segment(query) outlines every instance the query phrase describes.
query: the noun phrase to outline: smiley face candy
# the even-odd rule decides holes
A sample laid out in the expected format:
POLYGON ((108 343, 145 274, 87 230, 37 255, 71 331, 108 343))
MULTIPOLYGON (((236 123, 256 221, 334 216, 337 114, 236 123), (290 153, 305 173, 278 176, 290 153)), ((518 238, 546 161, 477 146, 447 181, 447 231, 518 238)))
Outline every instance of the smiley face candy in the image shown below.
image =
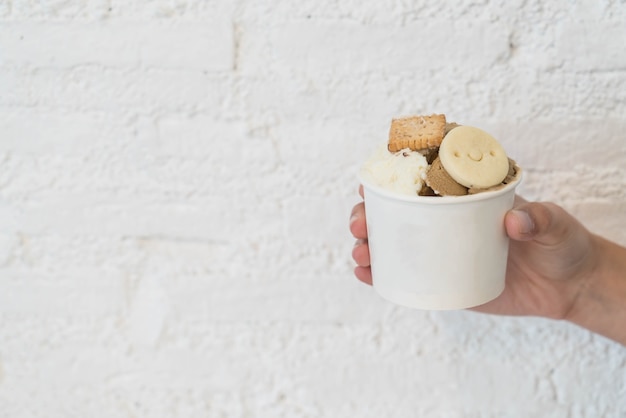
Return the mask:
POLYGON ((439 149, 439 158, 444 169, 458 183, 469 188, 488 188, 501 183, 505 178, 509 170, 509 160, 503 148, 492 136, 478 128, 467 126, 460 126, 453 129, 444 137, 439 149))

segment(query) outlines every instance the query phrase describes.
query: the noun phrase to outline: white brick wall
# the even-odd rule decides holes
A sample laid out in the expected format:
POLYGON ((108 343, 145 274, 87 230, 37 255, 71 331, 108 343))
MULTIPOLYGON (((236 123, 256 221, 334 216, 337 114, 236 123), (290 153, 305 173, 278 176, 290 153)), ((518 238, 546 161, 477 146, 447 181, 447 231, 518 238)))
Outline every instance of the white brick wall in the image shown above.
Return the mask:
POLYGON ((385 138, 391 116, 421 112, 445 112, 453 120, 490 129, 528 173, 520 192, 530 199, 556 200, 577 215, 591 229, 626 245, 626 8, 623 1, 380 1, 111 0, 0 1, 0 418, 61 417, 611 417, 626 416, 626 353, 622 347, 567 324, 532 318, 498 318, 466 312, 419 312, 391 306, 353 278, 347 217, 357 199, 355 172, 368 153, 385 138))
POLYGON ((0 30, 0 36, 3 40, 3 56, 6 63, 44 67, 70 68, 81 65, 98 65, 110 67, 134 67, 139 66, 165 68, 218 71, 230 70, 233 65, 233 42, 232 29, 227 20, 223 18, 215 21, 179 22, 173 24, 145 21, 103 21, 98 24, 91 22, 78 23, 68 22, 6 22, 0 30))

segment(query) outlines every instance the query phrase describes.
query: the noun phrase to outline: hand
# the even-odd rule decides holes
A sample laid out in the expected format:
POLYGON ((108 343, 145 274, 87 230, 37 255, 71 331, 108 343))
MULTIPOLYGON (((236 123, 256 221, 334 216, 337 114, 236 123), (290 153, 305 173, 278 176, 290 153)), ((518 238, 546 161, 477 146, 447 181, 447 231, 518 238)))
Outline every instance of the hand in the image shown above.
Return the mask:
MULTIPOLYGON (((597 264, 597 258, 593 243, 594 237, 578 221, 557 205, 546 203, 529 203, 520 197, 516 197, 514 209, 508 212, 504 220, 506 232, 511 239, 508 260, 505 291, 497 298, 485 304, 471 309, 481 312, 510 315, 533 315, 566 320, 574 308, 580 292, 584 289, 597 264)), ((364 203, 360 202, 353 208, 350 223, 350 230, 357 240, 352 252, 352 256, 357 265, 353 274, 361 281, 368 284, 372 283, 364 203)), ((362 186, 358 191, 363 196, 362 186)))
MULTIPOLYGON (((350 230, 356 240, 352 253, 352 257, 358 266, 354 268, 354 273, 357 278, 368 285, 372 285, 372 279, 369 250, 367 239, 368 236, 365 215, 365 209, 364 202, 360 202, 353 207, 350 219, 350 230)), ((363 187, 359 186, 359 193, 363 199, 363 187)))
POLYGON ((472 309, 482 312, 498 314, 523 315, 534 315, 557 319, 568 319, 574 310, 580 294, 587 285, 598 265, 598 258, 594 244, 594 237, 573 217, 559 206, 551 203, 529 203, 520 197, 516 197, 514 208, 506 214, 504 222, 506 232, 510 240, 505 289, 499 297, 485 304, 472 309))

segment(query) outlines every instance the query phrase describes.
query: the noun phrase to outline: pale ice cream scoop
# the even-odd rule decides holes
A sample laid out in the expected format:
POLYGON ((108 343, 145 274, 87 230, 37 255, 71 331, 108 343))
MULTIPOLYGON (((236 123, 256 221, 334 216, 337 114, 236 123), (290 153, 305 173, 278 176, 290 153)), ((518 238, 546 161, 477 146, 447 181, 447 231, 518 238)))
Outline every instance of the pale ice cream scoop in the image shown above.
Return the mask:
POLYGON ((427 169, 429 165, 425 156, 418 152, 405 149, 392 153, 385 146, 378 149, 362 167, 361 175, 368 179, 371 183, 388 190, 402 194, 413 195, 418 195, 424 184, 427 169))

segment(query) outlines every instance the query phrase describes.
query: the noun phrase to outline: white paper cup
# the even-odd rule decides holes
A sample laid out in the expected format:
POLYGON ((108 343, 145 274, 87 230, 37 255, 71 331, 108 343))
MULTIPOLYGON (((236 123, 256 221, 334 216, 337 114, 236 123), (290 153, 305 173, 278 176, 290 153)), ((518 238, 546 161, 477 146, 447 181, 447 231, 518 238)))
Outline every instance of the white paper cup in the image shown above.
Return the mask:
POLYGON ((397 304, 413 308, 433 310, 463 309, 485 303, 497 297, 504 289, 509 241, 504 228, 504 216, 513 206, 515 191, 521 179, 521 172, 515 181, 496 191, 457 197, 406 196, 386 190, 371 183, 365 174, 359 177, 363 185, 372 273, 374 289, 384 298, 397 304))

